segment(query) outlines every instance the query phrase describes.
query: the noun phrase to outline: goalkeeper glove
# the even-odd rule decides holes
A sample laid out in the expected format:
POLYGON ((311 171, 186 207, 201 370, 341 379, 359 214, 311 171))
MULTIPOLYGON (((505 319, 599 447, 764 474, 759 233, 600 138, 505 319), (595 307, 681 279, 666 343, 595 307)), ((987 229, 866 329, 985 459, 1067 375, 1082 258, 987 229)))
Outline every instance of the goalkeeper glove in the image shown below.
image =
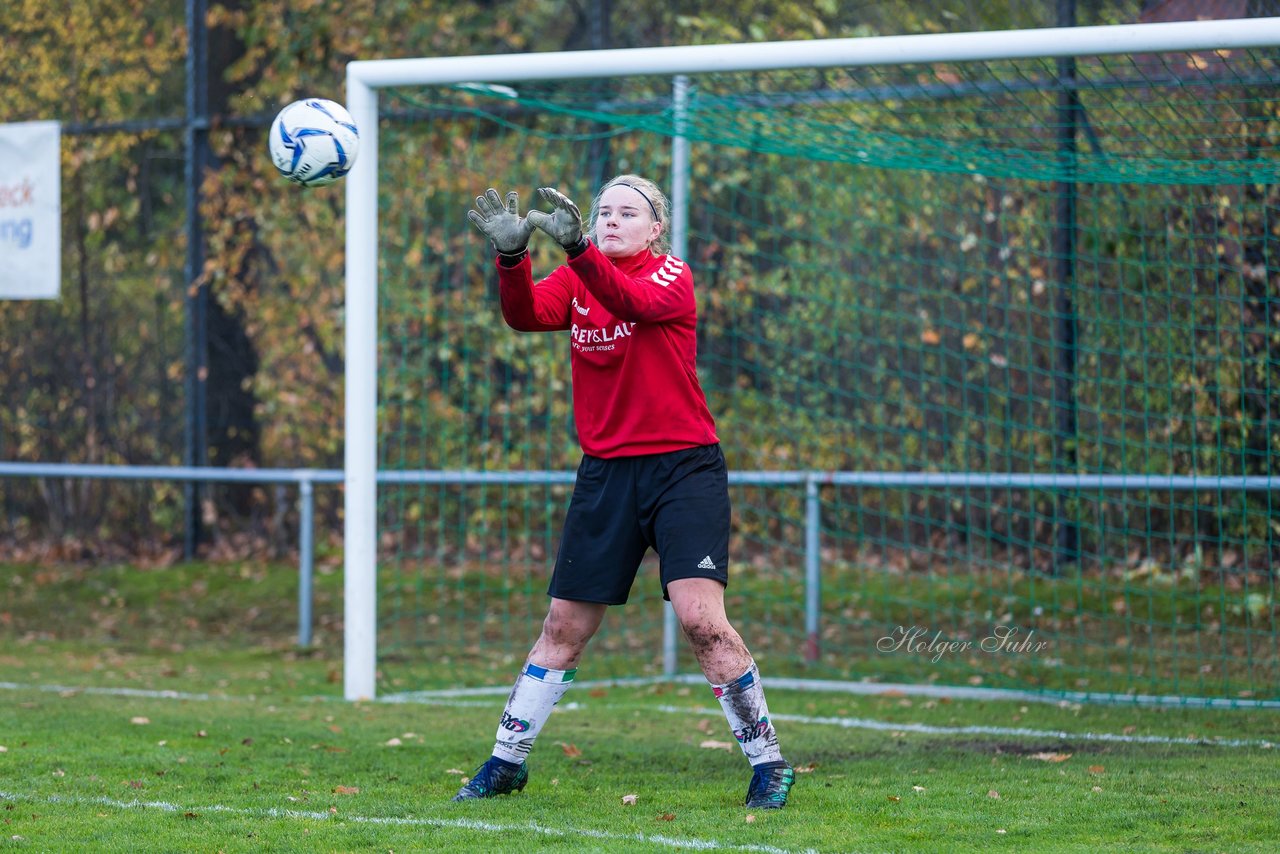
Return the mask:
POLYGON ((554 188, 544 187, 538 189, 538 195, 546 202, 555 208, 550 214, 533 209, 527 214, 527 221, 550 236, 567 252, 583 249, 582 218, 578 207, 566 196, 554 188))
POLYGON ((468 211, 468 217, 482 233, 488 237, 498 253, 509 256, 520 255, 526 250, 533 227, 529 220, 518 215, 518 195, 516 191, 507 192, 505 207, 495 189, 489 188, 485 194, 476 198, 476 209, 468 211))

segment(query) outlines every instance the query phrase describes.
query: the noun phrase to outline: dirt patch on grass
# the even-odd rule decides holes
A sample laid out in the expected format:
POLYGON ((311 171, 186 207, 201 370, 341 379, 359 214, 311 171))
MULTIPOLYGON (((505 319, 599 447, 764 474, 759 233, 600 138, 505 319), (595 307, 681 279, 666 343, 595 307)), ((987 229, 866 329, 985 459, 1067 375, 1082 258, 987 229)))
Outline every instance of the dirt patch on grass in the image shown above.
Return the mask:
POLYGON ((1096 742, 1054 741, 1050 740, 1002 741, 991 739, 941 740, 929 741, 924 747, 925 751, 934 750, 973 753, 987 755, 1033 756, 1047 754, 1101 754, 1111 752, 1112 745, 1096 742))

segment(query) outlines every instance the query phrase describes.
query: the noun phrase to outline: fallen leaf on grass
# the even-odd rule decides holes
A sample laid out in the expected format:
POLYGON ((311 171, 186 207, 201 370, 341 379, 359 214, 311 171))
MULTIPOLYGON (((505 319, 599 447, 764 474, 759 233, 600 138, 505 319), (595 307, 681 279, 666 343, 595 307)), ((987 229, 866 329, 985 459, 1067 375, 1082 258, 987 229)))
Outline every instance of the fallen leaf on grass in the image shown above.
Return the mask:
POLYGON ((753 814, 747 814, 745 817, 745 823, 754 823, 757 817, 753 814))
POLYGON ((730 750, 735 746, 731 743, 713 740, 703 740, 698 747, 708 749, 723 749, 730 750))
POLYGON ((811 773, 815 771, 818 766, 815 762, 803 765, 797 766, 793 769, 795 773, 811 773))
POLYGON ((4 753, 8 751, 8 749, 6 746, 0 745, 0 753, 4 753))
POLYGON ((136 725, 147 725, 151 723, 149 718, 141 716, 135 716, 130 719, 130 723, 136 725))
POLYGON ((705 734, 711 733, 713 728, 711 721, 704 718, 699 720, 695 727, 696 729, 705 734))
POLYGON ((384 746, 401 746, 403 742, 399 737, 393 737, 384 742, 384 746))
POLYGON ((917 785, 913 785, 913 791, 918 793, 922 793, 926 791, 925 787, 917 785))
POLYGON ((661 821, 674 821, 675 817, 674 813, 665 813, 658 817, 661 821))
POLYGON ((358 794, 360 790, 359 787, 351 787, 339 785, 332 790, 334 794, 343 795, 351 795, 358 794))
POLYGON ((1062 753, 1042 752, 1040 753, 1031 754, 1027 757, 1030 759, 1048 762, 1058 763, 1063 762, 1071 758, 1073 754, 1069 753, 1062 753))
POLYGON ((564 755, 570 758, 575 758, 582 755, 582 751, 573 744, 562 742, 554 742, 562 748, 564 755))
POLYGON ((208 733, 204 730, 200 730, 196 732, 196 737, 201 738, 206 738, 208 733))
POLYGON ((995 799, 1000 799, 1001 797, 997 790, 993 789, 988 791, 988 797, 995 799))
POLYGON ((1101 765, 1091 765, 1088 769, 1089 772, 1095 774, 1101 774, 1105 772, 1105 767, 1101 765))
POLYGON ((637 803, 638 797, 636 794, 630 794, 622 796, 621 801, 622 805, 634 805, 637 803))
POLYGON ((1102 788, 1099 786, 1093 786, 1091 791, 1095 793, 1099 793, 1102 792, 1102 788))
POLYGON ((199 818, 199 813, 188 811, 184 813, 184 818, 190 820, 199 818))
POLYGON ((140 780, 132 780, 126 782, 131 788, 140 789, 144 788, 144 783, 140 780))
POLYGON ((447 769, 445 773, 449 774, 453 774, 460 775, 465 774, 465 772, 459 769, 451 768, 452 769, 447 769))
POLYGON ((901 796, 891 795, 888 796, 888 800, 895 803, 900 802, 901 796))

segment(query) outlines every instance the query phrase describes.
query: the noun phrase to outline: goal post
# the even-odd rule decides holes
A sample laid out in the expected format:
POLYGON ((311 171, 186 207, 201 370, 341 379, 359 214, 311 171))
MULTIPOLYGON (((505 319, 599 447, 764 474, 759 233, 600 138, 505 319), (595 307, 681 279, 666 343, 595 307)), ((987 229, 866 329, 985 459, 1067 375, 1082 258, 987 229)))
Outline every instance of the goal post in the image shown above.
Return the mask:
MULTIPOLYGON (((380 194, 379 133, 380 133, 379 91, 390 87, 457 87, 459 84, 518 85, 529 82, 651 77, 666 79, 672 112, 653 120, 667 122, 670 147, 666 155, 672 181, 674 243, 682 256, 687 249, 686 228, 689 226, 689 185, 686 183, 695 157, 690 156, 689 136, 704 140, 708 132, 704 125, 684 133, 690 86, 697 86, 700 76, 730 72, 819 71, 828 70, 969 63, 975 64, 1065 57, 1100 57, 1117 55, 1193 54, 1197 59, 1202 52, 1222 56, 1242 50, 1280 47, 1280 18, 599 51, 351 62, 347 67, 347 107, 362 135, 361 154, 346 180, 345 447, 344 446, 344 696, 350 700, 373 698, 378 693, 379 482, 480 485, 507 490, 514 483, 551 482, 563 474, 560 469, 476 472, 466 466, 412 469, 405 472, 379 471, 379 413, 384 408, 379 396, 380 194)), ((815 527, 821 524, 822 505, 814 477, 801 481, 803 490, 798 500, 803 507, 795 522, 773 518, 773 510, 761 510, 759 523, 761 526, 792 526, 803 530, 804 577, 809 580, 803 592, 794 591, 798 599, 807 599, 807 614, 815 616, 820 604, 816 599, 821 577, 816 561, 823 546, 815 527)), ((871 141, 878 148, 882 166, 895 169, 895 156, 906 161, 936 153, 938 171, 965 171, 982 177, 983 163, 962 163, 967 143, 940 136, 931 143, 896 135, 888 128, 871 141)), ((952 476, 962 478, 964 483, 985 489, 988 494, 1013 489, 1053 490, 1062 486, 1060 470, 1039 472, 1033 470, 1044 461, 1038 453, 1008 451, 1003 460, 1018 460, 1026 465, 1017 472, 988 467, 984 472, 962 468, 952 476)), ((1235 491, 1251 491, 1269 501, 1276 487, 1269 476, 1260 481, 1246 471, 1204 471, 1219 477, 1217 503, 1204 512, 1229 513, 1235 491)), ((837 379, 816 390, 810 381, 778 394, 795 403, 798 411, 817 404, 801 403, 800 400, 839 399, 841 405, 874 407, 876 402, 860 397, 851 404, 847 399, 855 393, 839 388, 837 379)), ((888 500, 870 510, 851 498, 829 500, 825 508, 829 514, 855 516, 863 533, 883 528, 888 514, 888 500)), ((971 558, 992 563, 990 545, 976 545, 981 533, 963 532, 964 545, 948 552, 944 560, 952 564, 971 558)), ((916 511, 905 507, 899 517, 904 529, 921 528, 927 536, 955 537, 958 523, 926 521, 922 524, 916 511)), ((543 105, 585 122, 605 123, 608 112, 593 106, 553 102, 550 96, 541 99, 543 105)), ((902 476, 902 462, 919 465, 929 456, 923 452, 881 448, 883 464, 875 468, 902 476)), ((952 613, 956 602, 913 602, 903 611, 904 621, 952 613)), ((1171 477, 1202 474, 1202 471, 1157 473, 1155 481, 1145 480, 1142 485, 1100 485, 1097 488, 1196 489, 1196 484, 1161 480, 1160 473, 1171 477)), ((846 145, 845 141, 797 140, 796 146, 816 145, 812 156, 817 160, 838 160, 847 156, 843 150, 833 154, 831 148, 846 145)), ((1252 591, 1267 601, 1244 617, 1245 627, 1239 631, 1258 632, 1263 610, 1271 620, 1271 589, 1252 591)), ((984 411, 995 408, 995 397, 973 405, 970 399, 973 382, 967 374, 953 381, 962 401, 984 411)), ((826 460, 788 459, 786 469, 821 472, 840 468, 826 460)), ((1162 168, 1182 169, 1193 182, 1199 162, 1174 163, 1171 167, 1157 156, 1150 156, 1143 167, 1153 171, 1162 168)), ((968 336, 978 333, 956 328, 958 358, 967 358, 981 345, 970 346, 968 336)), ((780 133, 754 149, 785 153, 791 143, 780 133)), ((859 472, 843 472, 844 480, 834 474, 825 481, 860 489, 859 472)), ((828 418, 813 417, 814 431, 828 430, 846 416, 833 412, 828 418)), ((833 360, 818 375, 838 375, 850 368, 846 359, 833 360)), ((789 357, 802 363, 824 357, 820 354, 796 352, 794 343, 788 343, 789 357)), ((773 330, 762 328, 757 340, 748 341, 743 347, 767 347, 773 330)), ((973 429, 999 430, 1000 412, 986 412, 986 423, 973 429)), ((956 408, 952 403, 940 404, 935 413, 945 426, 956 408)), ((822 97, 830 100, 862 97, 852 89, 834 94, 825 89, 822 97)), ((770 131, 760 129, 765 119, 754 113, 750 118, 756 138, 770 131)), ((934 428, 906 423, 900 429, 909 432, 918 429, 922 438, 934 428)), ((820 629, 815 623, 804 626, 809 641, 816 643, 820 629)), ((907 385, 929 383, 924 366, 907 385)), ((1039 346, 1038 332, 1026 332, 1026 348, 1039 346)), ((1114 464, 1108 458, 1086 473, 1100 474, 1114 464)), ((647 130, 649 118, 637 119, 629 128, 633 131, 647 130)), ((1138 621, 1133 603, 1127 605, 1126 625, 1138 621)), ((1011 391, 1002 399, 1010 412, 1017 404, 1004 398, 1032 393, 1011 391)), ((1251 69, 1263 68, 1279 81, 1271 62, 1257 63, 1251 69)), ((862 619, 856 602, 849 604, 850 621, 862 619)), ((1257 523, 1258 510, 1244 509, 1247 524, 1257 523)), ((845 540, 853 540, 854 533, 842 533, 835 550, 849 545, 845 540)), ((925 345, 938 346, 933 336, 942 334, 924 330, 925 345)), ((1018 166, 1014 152, 1004 168, 1010 175, 1018 166)), ((963 501, 969 492, 943 496, 950 502, 963 501)), ((1135 180, 1148 182, 1158 180, 1150 173, 1137 174, 1135 180)), ((1004 549, 1019 535, 1002 533, 1004 549)), ((883 103, 896 103, 895 94, 877 95, 883 103)), ((1173 619, 1163 612, 1147 618, 1158 622, 1173 619)), ((1199 599, 1175 602, 1175 610, 1183 605, 1199 605, 1199 599)), ((1110 448, 1110 438, 1100 435, 1098 447, 1110 448)), ((526 193, 537 176, 522 176, 530 186, 520 186, 526 193)), ((868 480, 874 489, 893 480, 868 480)), ((1072 641, 1069 629, 1062 627, 1064 643, 1072 641)), ((1025 604, 1021 588, 1010 596, 1025 604)), ((960 279, 972 278, 972 270, 960 270, 960 279)), ((668 673, 672 668, 670 648, 664 668, 668 673)), ((766 415, 745 405, 743 413, 754 411, 759 419, 766 415)), ((1036 510, 1025 511, 1034 528, 1036 510)), ((1089 665, 1101 672, 1108 666, 1101 662, 1089 665)), ((1081 501, 1094 500, 1092 496, 1073 493, 1081 501)), ((1151 478, 1151 471, 1135 472, 1137 477, 1151 478)), ((525 515, 542 513, 542 508, 526 509, 525 515)), ((993 596, 1000 591, 995 586, 982 593, 993 596)), ((1099 349, 1098 358, 1107 358, 1110 350, 1099 349)), ((501 407, 493 402, 483 404, 497 412, 501 407)), ((990 357, 995 366, 1007 356, 990 357)), ((1102 609, 1090 596, 1088 607, 1102 609)), ((897 618, 879 617, 884 626, 897 618)), ((907 84, 893 82, 899 94, 907 84)), ((938 464, 951 467, 952 460, 938 460, 938 464)), ((1031 137, 1044 129, 1027 128, 1031 137)), ((1000 506, 1001 498, 991 499, 993 508, 1000 506)), ((917 443, 905 440, 902 447, 915 447, 917 443)), ((1103 416, 1109 403, 1097 405, 1103 416)), ((1170 498, 1170 514, 1179 508, 1170 498)), ((778 258, 786 257, 785 248, 778 248, 778 258)), ((1099 381, 1099 387, 1109 387, 1111 380, 1099 381)), ((839 338, 839 328, 825 331, 839 338)), ((1105 507, 1103 497, 1096 497, 1098 507, 1105 507)), ((1133 459, 1153 457, 1144 451, 1133 459)), ((1078 650, 1088 646, 1077 637, 1078 650)), ((1253 381, 1266 389, 1268 380, 1253 381)), ((1247 635, 1251 643, 1264 636, 1247 635)), ((406 220, 408 232, 417 224, 406 220)), ((983 151, 981 146, 970 146, 975 153, 983 151)), ((1244 688, 1233 681, 1227 688, 1244 688)), ((893 375, 893 366, 880 370, 893 375)), ((906 393, 900 382, 896 394, 906 393)), ((774 294, 769 299, 790 301, 774 294)), ((1113 588, 1099 584, 1099 592, 1113 588)), ((949 77, 937 78, 951 86, 949 77)), ((1038 368, 1028 367, 1029 378, 1038 368)), ((941 318, 940 327, 946 327, 947 319, 941 318)), ((1231 164, 1244 170, 1248 164, 1231 164)), ((957 291, 971 285, 957 284, 957 291)), ((568 396, 567 387, 557 391, 568 396)), ((1189 653, 1174 651, 1185 658, 1189 653)), ((797 424, 809 423, 800 417, 797 424)), ((672 638, 668 625, 668 645, 672 638)))

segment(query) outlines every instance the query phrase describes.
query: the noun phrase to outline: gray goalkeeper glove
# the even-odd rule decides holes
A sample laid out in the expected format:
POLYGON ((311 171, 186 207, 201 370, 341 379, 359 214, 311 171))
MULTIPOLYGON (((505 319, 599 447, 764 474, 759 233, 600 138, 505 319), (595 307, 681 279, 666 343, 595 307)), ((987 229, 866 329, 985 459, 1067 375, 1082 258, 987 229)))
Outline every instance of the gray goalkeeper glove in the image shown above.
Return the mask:
POLYGON ((582 220, 579 208, 566 196, 554 188, 545 187, 537 189, 538 195, 546 202, 552 205, 555 209, 550 213, 534 210, 528 212, 527 221, 550 236, 567 252, 579 248, 583 242, 582 220))
POLYGON ((526 249, 534 227, 529 220, 518 215, 518 195, 516 191, 507 192, 505 207, 495 188, 489 188, 485 194, 476 198, 476 209, 468 211, 468 217, 482 233, 489 238, 497 252, 506 255, 521 255, 526 249))

